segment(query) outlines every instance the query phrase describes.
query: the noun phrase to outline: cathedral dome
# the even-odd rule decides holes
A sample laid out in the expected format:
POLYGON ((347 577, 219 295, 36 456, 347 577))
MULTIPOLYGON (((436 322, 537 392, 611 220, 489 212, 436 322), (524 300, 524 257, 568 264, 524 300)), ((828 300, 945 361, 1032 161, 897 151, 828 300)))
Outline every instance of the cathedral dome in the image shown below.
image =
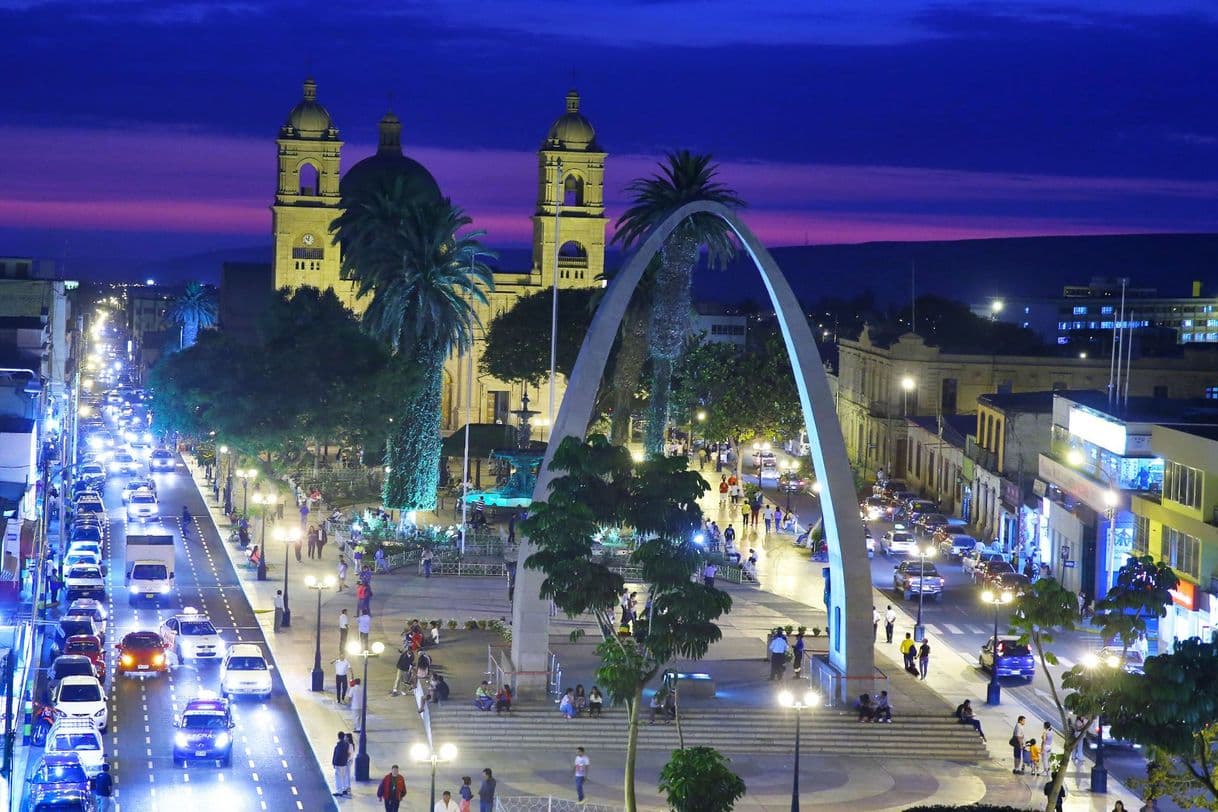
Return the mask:
POLYGON ((566 96, 566 113, 558 118, 550 129, 543 147, 573 150, 585 150, 594 151, 600 148, 595 142, 595 130, 591 123, 579 112, 580 98, 577 91, 571 89, 566 96))
POLYGON ((303 99, 291 110, 283 128, 284 134, 316 138, 324 135, 337 136, 337 132, 334 127, 329 113, 326 108, 316 101, 316 82, 310 78, 305 80, 303 87, 303 99))
POLYGON ((340 182, 340 193, 343 198, 363 195, 387 187, 400 177, 407 189, 421 201, 438 201, 441 197, 440 188, 431 173, 420 163, 404 155, 401 146, 401 122, 392 112, 388 112, 379 122, 379 139, 377 153, 358 162, 345 173, 340 182))

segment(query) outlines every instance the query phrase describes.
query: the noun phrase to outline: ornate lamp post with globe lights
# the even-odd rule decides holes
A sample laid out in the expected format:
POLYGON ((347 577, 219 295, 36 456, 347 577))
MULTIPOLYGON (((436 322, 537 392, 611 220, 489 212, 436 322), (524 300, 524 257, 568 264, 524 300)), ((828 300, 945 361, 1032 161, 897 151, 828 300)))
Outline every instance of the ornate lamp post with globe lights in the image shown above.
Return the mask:
POLYGON ((318 579, 315 575, 310 574, 305 577, 304 581, 307 588, 315 590, 317 594, 316 639, 314 664, 311 674, 311 691, 316 692, 324 692, 324 675, 322 667, 321 652, 322 592, 334 587, 336 580, 334 576, 328 575, 323 579, 318 579))
MULTIPOLYGON (((301 538, 301 530, 297 527, 277 527, 273 532, 274 538, 278 541, 282 541, 284 545, 285 557, 283 592, 283 602, 284 606, 281 627, 286 628, 291 626, 291 617, 289 605, 289 555, 291 546, 301 538)), ((262 555, 265 561, 265 548, 262 555)))
POLYGON ((411 746, 410 753, 411 758, 415 763, 430 764, 431 772, 430 795, 430 809, 436 809, 436 770, 439 763, 451 762, 455 760, 458 752, 456 746, 451 743, 445 743, 436 750, 424 743, 419 742, 411 746))
POLYGON ((794 709, 796 717, 793 780, 791 804, 791 812, 799 812, 799 782, 801 735, 801 728, 800 723, 802 710, 806 708, 814 708, 820 703, 820 696, 817 691, 808 689, 800 695, 784 690, 778 696, 778 704, 783 707, 794 709))
POLYGON ((359 640, 350 640, 347 645, 347 653, 353 657, 363 657, 363 681, 364 701, 362 705, 359 732, 358 751, 355 762, 355 780, 366 781, 370 779, 370 758, 367 752, 367 709, 369 696, 368 685, 368 661, 370 657, 380 656, 386 648, 381 641, 372 642, 368 648, 363 648, 359 640))

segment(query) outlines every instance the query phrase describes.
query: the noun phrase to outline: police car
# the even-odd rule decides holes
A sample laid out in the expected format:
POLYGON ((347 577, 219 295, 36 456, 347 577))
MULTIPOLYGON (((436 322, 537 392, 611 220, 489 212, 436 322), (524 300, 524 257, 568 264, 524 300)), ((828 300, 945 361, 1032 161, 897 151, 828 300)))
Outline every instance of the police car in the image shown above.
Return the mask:
POLYGON ((166 646, 177 651, 182 660, 216 660, 224 655, 224 643, 211 621, 192 607, 185 607, 182 613, 168 619, 161 625, 159 631, 166 646))
POLYGON ((204 694, 187 702, 182 714, 175 720, 176 733, 174 737, 173 760, 175 766, 194 760, 215 760, 220 766, 231 767, 232 742, 231 730, 235 725, 231 715, 229 701, 209 694, 204 694))

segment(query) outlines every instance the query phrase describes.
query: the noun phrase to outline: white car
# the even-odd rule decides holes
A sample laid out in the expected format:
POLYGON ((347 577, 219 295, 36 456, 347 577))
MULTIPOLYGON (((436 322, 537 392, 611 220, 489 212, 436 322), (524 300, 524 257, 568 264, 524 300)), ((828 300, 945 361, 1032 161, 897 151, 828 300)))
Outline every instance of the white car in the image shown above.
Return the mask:
POLYGON ((141 471, 142 465, 132 454, 126 451, 117 451, 108 463, 108 468, 111 473, 116 474, 135 474, 141 471))
POLYGON ((64 717, 55 722, 46 737, 44 755, 59 755, 76 754, 87 775, 93 776, 100 772, 105 759, 104 740, 91 720, 64 717))
POLYGON ((90 462, 82 465, 77 478, 87 482, 98 483, 104 482, 106 475, 104 467, 99 462, 90 462))
POLYGON ((914 552, 916 544, 914 536, 910 533, 903 530, 889 530, 883 536, 881 542, 881 548, 885 556, 900 555, 909 555, 914 552))
POLYGON ((159 630, 162 639, 168 648, 176 648, 182 660, 216 659, 224 655, 224 643, 214 626, 209 619, 188 606, 182 613, 168 619, 162 624, 159 630))
POLYGON ((123 486, 120 492, 121 498, 124 504, 128 502, 131 496, 135 493, 141 490, 147 490, 156 496, 156 488, 155 481, 149 478, 141 478, 129 479, 123 486))
POLYGON ((222 696, 227 697, 238 695, 255 695, 265 698, 269 697, 272 691, 271 667, 257 644, 235 644, 229 649, 222 662, 220 672, 220 686, 222 696))
POLYGON ((153 520, 158 517, 159 509, 156 496, 149 491, 140 491, 131 495, 126 507, 128 522, 153 520))
POLYGON ((105 599, 105 579, 99 565, 83 564, 73 565, 65 571, 64 583, 66 598, 69 602, 82 597, 90 597, 100 599, 105 599))
POLYGON ((89 540, 77 540, 69 543, 67 554, 80 553, 91 553, 97 556, 99 559, 102 558, 102 550, 101 546, 98 542, 89 540))
POLYGON ((173 452, 165 449, 157 449, 151 452, 149 460, 150 471, 171 472, 176 470, 176 463, 173 452))
POLYGON ((90 720, 102 733, 106 732, 108 725, 107 697, 100 683, 95 677, 70 676, 65 678, 52 688, 50 699, 56 719, 67 718, 90 720))
POLYGON ((63 566, 69 570, 77 565, 88 565, 96 567, 100 570, 103 566, 101 557, 97 553, 86 550, 71 550, 65 556, 63 560, 63 566))

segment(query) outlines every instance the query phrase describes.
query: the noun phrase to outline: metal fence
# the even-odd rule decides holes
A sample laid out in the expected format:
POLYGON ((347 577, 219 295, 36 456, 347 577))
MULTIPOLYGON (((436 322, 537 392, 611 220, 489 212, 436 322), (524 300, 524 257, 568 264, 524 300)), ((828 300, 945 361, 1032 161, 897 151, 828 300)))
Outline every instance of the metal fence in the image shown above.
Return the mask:
MULTIPOLYGON (((718 567, 716 578, 732 583, 741 584, 743 577, 743 572, 741 567, 728 565, 718 567)), ((625 566, 609 566, 610 571, 620 575, 628 582, 640 582, 644 580, 641 567, 625 566)))
MULTIPOLYGON (((487 652, 487 669, 485 673, 492 685, 497 687, 506 684, 512 686, 514 693, 517 687, 516 676, 520 673, 533 673, 505 669, 502 658, 508 646, 503 644, 489 644, 487 652)), ((562 691, 562 667, 559 658, 553 651, 547 650, 547 665, 546 674, 547 696, 560 696, 562 691)))
POLYGON ((573 799, 560 798, 553 796, 496 796, 495 807, 495 812, 623 812, 623 807, 616 805, 581 803, 573 799))

